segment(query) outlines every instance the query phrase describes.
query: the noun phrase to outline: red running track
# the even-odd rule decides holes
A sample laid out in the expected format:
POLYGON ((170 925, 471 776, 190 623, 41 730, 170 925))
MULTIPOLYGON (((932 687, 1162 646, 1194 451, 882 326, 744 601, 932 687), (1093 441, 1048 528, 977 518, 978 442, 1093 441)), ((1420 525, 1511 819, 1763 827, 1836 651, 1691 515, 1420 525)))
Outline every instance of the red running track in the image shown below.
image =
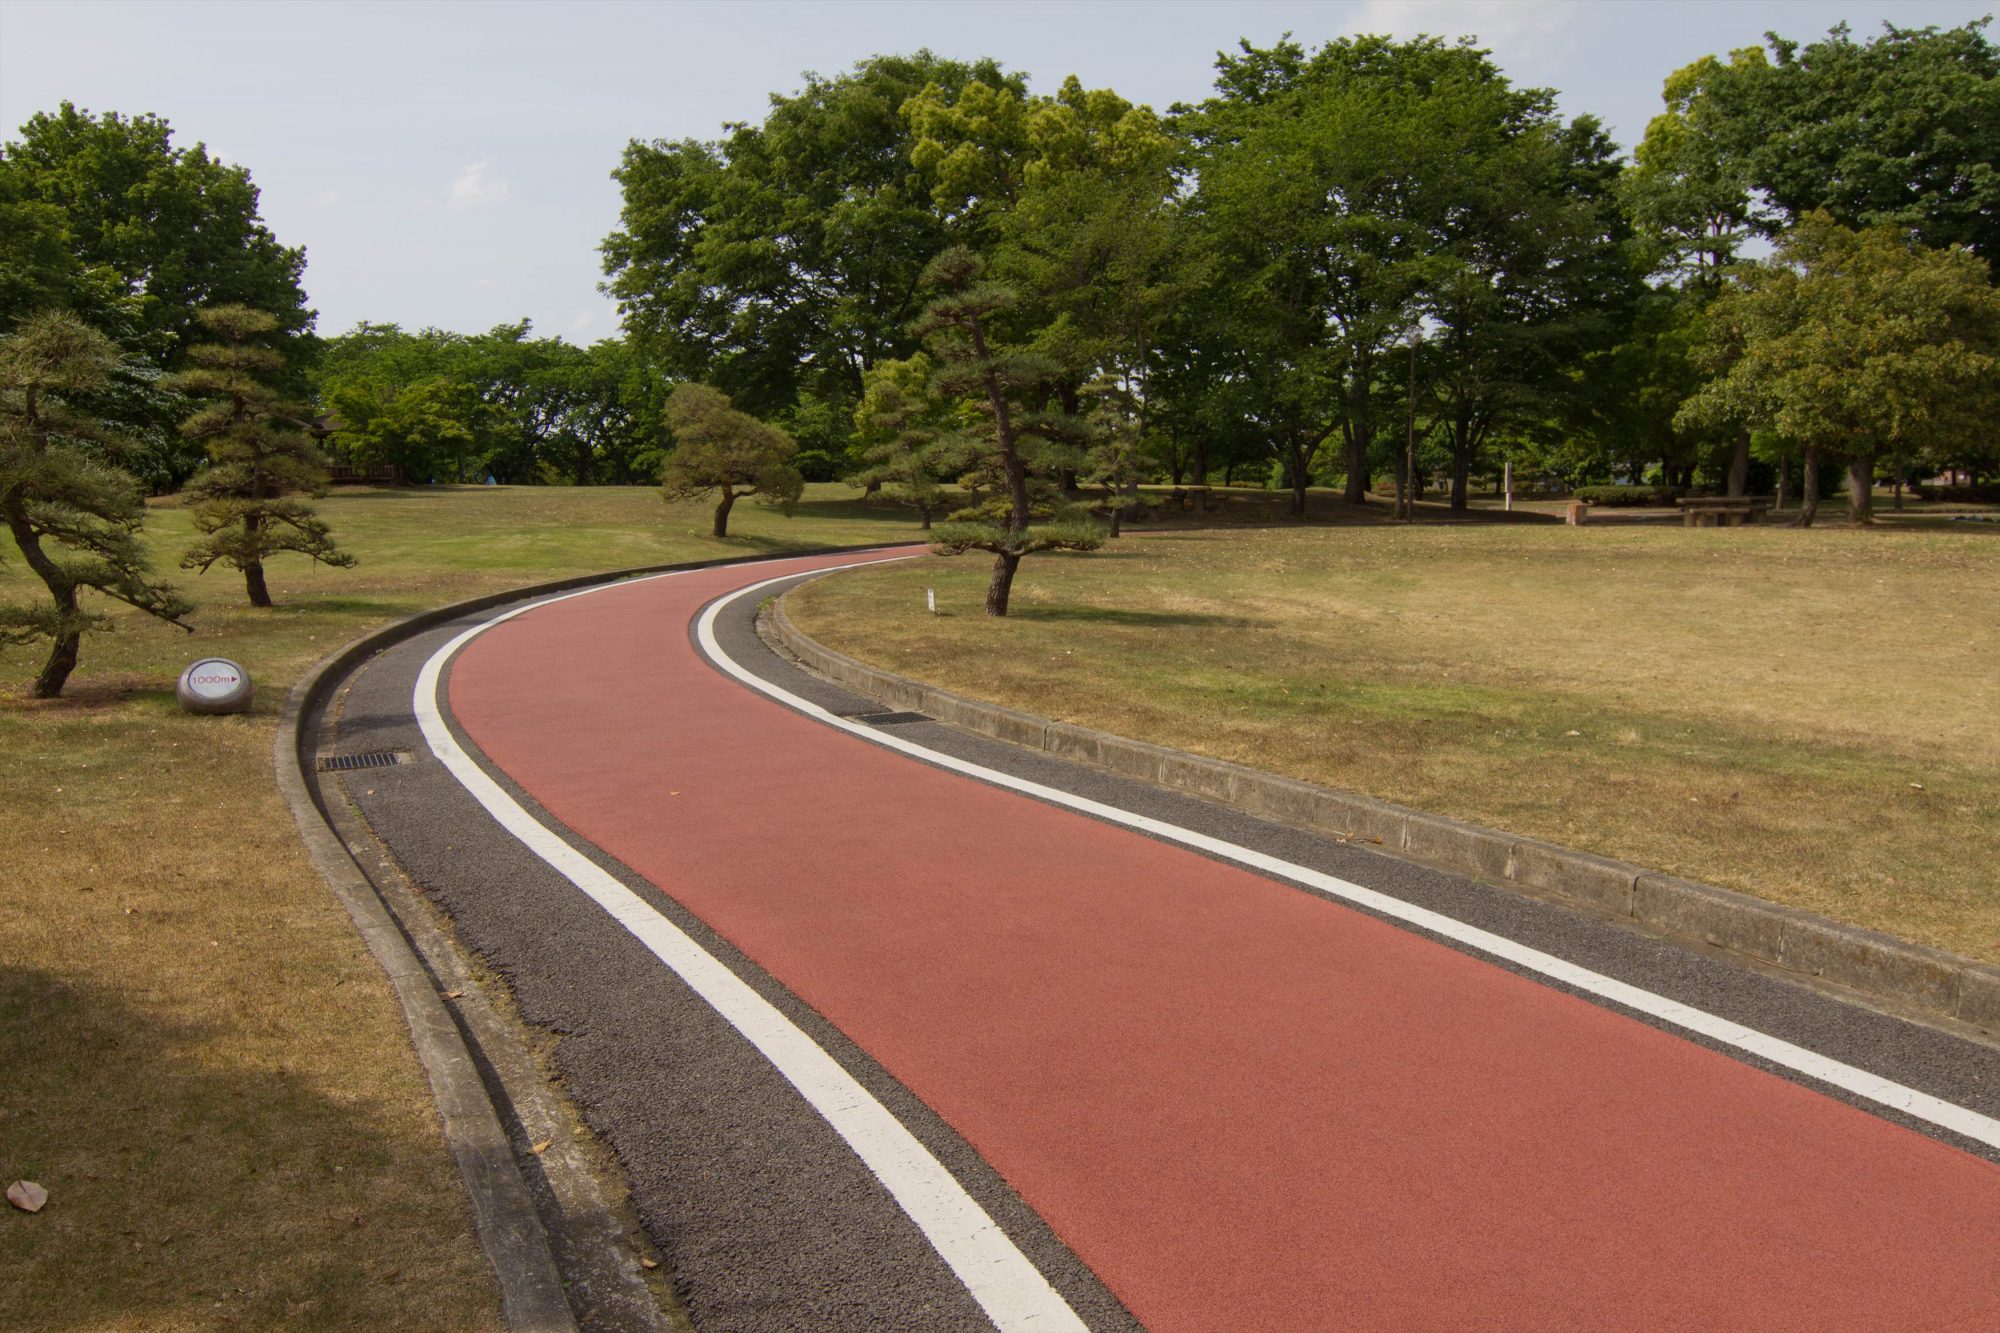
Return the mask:
POLYGON ((454 665, 449 706, 479 748, 561 820, 671 895, 828 1018, 963 1134, 1144 1323, 1154 1330, 1495 1327, 2000 1328, 2000 1168, 1787 1081, 1297 889, 917 762, 807 720, 727 679, 696 655, 687 627, 701 605, 738 586, 846 557, 720 569, 619 586, 531 611, 473 640, 454 665))

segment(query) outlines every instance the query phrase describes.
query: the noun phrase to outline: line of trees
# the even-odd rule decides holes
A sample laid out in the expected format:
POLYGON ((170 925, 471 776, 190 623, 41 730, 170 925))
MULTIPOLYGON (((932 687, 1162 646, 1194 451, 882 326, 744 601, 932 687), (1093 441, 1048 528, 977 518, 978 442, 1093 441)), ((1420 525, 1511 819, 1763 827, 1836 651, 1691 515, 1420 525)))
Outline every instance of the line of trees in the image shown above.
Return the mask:
POLYGON ((717 532, 746 488, 788 504, 804 481, 843 477, 917 506, 940 548, 993 554, 989 609, 1001 615, 1021 557, 1100 540, 1074 502, 1087 490, 1113 530, 1141 480, 1255 479, 1285 485, 1301 515, 1316 484, 1363 505, 1385 480, 1406 500, 1440 477, 1453 508, 1504 459, 1566 485, 1604 479, 1799 492, 1809 522, 1828 474, 1846 473, 1853 516, 1868 519, 1875 482, 1951 472, 1977 483, 2000 472, 2000 321, 1992 264, 2000 238, 2000 60, 1982 22, 1798 43, 1779 38, 1678 70, 1630 163, 1591 116, 1563 117, 1550 90, 1517 88, 1473 42, 1348 37, 1311 49, 1288 39, 1219 55, 1212 96, 1159 113, 1071 78, 1047 95, 992 61, 885 55, 806 86, 718 140, 633 141, 618 166, 622 222, 601 248, 624 336, 585 347, 533 335, 526 321, 471 335, 370 324, 321 340, 302 285, 305 257, 264 226, 248 171, 175 143, 164 120, 62 108, 32 118, 0 154, 0 513, 50 601, 0 615, 0 636, 53 640, 37 692, 58 692, 92 616, 77 595, 92 589, 178 624, 187 604, 143 567, 140 495, 188 487, 199 536, 183 565, 239 569, 253 603, 267 604, 266 556, 348 562, 307 501, 327 484, 325 457, 421 482, 666 483, 670 495, 722 489, 717 532))
POLYGON ((1162 115, 1072 80, 1043 97, 990 61, 884 56, 808 85, 718 141, 632 142, 615 174, 625 191, 621 227, 603 243, 605 271, 634 351, 670 377, 714 384, 744 409, 792 430, 817 456, 844 455, 849 476, 935 510, 942 481, 990 482, 993 447, 967 448, 982 399, 938 355, 925 270, 940 255, 962 246, 1005 299, 984 330, 999 350, 1036 361, 1024 405, 1084 421, 1081 434, 1051 429, 1031 483, 1072 491, 1094 446, 1083 405, 1094 384, 1115 383, 1147 474, 1182 484, 1218 474, 1278 481, 1302 513, 1310 485, 1337 484, 1357 504, 1384 480, 1411 494, 1440 477, 1454 508, 1504 459, 1564 484, 1619 479, 1744 493, 1805 471, 1805 453, 1876 475, 2000 472, 1992 409, 1984 296, 1951 288, 1952 312, 1927 307, 1917 323, 1956 348, 1895 396, 1955 399, 1971 411, 1909 410, 1865 449, 1835 440, 1825 414, 1746 387, 1775 351, 1743 336, 1739 302, 1788 271, 1855 292, 1890 283, 1909 301, 1946 287, 1850 266, 1888 260, 1891 233, 1909 261, 1992 279, 2000 75, 1983 21, 1948 30, 1895 28, 1862 42, 1841 27, 1809 46, 1783 40, 1692 64, 1667 80, 1664 107, 1628 164, 1592 116, 1562 117, 1549 90, 1518 88, 1471 42, 1345 38, 1311 50, 1289 40, 1220 55, 1213 96, 1162 115), (1787 240, 1811 218, 1812 235, 1880 233, 1872 242, 1787 240))

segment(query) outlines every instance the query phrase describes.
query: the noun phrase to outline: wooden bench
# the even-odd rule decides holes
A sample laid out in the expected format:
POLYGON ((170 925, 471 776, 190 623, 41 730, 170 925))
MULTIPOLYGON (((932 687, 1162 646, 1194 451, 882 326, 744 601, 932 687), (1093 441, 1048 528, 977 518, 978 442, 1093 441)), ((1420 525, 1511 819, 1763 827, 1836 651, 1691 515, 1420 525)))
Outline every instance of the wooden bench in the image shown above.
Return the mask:
POLYGON ((1691 497, 1678 501, 1685 526, 1732 526, 1757 522, 1761 514, 1771 511, 1772 501, 1745 496, 1741 497, 1691 497))

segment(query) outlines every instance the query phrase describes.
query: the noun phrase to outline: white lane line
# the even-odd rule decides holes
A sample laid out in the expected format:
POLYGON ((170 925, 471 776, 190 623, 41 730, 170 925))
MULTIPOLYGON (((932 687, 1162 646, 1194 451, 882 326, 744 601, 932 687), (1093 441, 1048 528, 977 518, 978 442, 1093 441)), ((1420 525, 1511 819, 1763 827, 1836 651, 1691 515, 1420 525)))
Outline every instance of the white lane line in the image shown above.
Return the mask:
POLYGON ((761 1052, 848 1144, 926 1237, 993 1323, 1005 1333, 1082 1333, 1086 1326, 1037 1269, 925 1146, 816 1042, 653 906, 590 861, 532 816, 485 773, 455 741, 443 717, 438 695, 443 667, 467 642, 495 625, 552 602, 606 590, 591 588, 511 610, 458 634, 427 660, 416 683, 412 706, 428 745, 450 772, 501 826, 587 895, 643 944, 761 1052))
POLYGON ((1759 1058, 1999 1150, 2000 1121, 1669 998, 1617 980, 1434 911, 1261 852, 966 761, 839 716, 748 671, 722 648, 713 629, 716 619, 730 605, 767 587, 799 577, 792 574, 767 579, 717 599, 704 610, 696 631, 702 648, 721 669, 751 688, 788 707, 869 742, 1025 795, 1196 849, 1273 877, 1289 881, 1419 928, 1759 1058))

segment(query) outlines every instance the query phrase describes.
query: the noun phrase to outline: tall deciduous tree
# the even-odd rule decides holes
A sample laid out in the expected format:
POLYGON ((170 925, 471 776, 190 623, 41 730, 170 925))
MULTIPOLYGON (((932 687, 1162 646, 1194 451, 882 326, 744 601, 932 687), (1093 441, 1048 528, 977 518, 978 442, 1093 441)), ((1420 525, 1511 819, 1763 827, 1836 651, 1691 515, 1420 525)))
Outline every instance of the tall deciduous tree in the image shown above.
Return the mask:
POLYGON ((664 415, 676 442, 663 467, 662 481, 664 499, 683 502, 715 491, 719 495, 712 528, 714 537, 726 538, 729 515, 737 500, 757 495, 788 510, 801 496, 804 483, 791 464, 797 445, 786 432, 733 407, 727 394, 704 384, 677 385, 668 398, 664 415))
MULTIPOLYGON (((34 115, 0 154, 0 206, 35 220, 40 242, 17 250, 12 227, 0 271, 12 270, 13 281, 0 280, 0 332, 46 304, 51 291, 65 294, 59 301, 165 373, 183 369, 199 336, 198 311, 210 305, 241 304, 272 313, 286 335, 285 392, 298 393, 317 350, 303 287, 304 251, 280 244, 258 214, 258 192, 246 170, 211 157, 203 146, 177 147, 168 122, 154 115, 92 114, 65 101, 56 112, 34 115)), ((172 427, 185 407, 158 395, 127 392, 109 406, 144 446, 134 460, 154 486, 175 484, 199 466, 199 454, 177 446, 172 427)))
POLYGON ((1022 82, 989 61, 966 63, 923 53, 876 57, 833 79, 810 78, 799 94, 775 97, 762 124, 733 126, 723 141, 633 141, 615 174, 624 193, 620 227, 602 245, 608 289, 617 299, 627 337, 669 377, 713 384, 749 410, 766 416, 785 411, 806 391, 851 410, 868 367, 918 350, 908 325, 923 307, 920 273, 953 238, 910 154, 914 136, 900 108, 929 85, 955 91, 973 81, 1019 91, 1022 82))
POLYGON ((1847 464, 1851 515, 1856 522, 1870 521, 1876 460, 1949 433, 1988 429, 2000 406, 2000 295, 1989 284, 1986 264, 1968 249, 1932 250, 1915 243, 1897 226, 1851 231, 1823 213, 1812 213, 1781 240, 1771 262, 1742 266, 1735 284, 1712 306, 1709 333, 1695 356, 1718 372, 1682 409, 1684 417, 1747 420, 1805 444, 1809 501, 1821 452, 1847 464))
POLYGON ((1095 549, 1103 535, 1093 524, 1068 518, 1032 527, 1031 479, 1050 484, 1060 475, 1075 473, 1081 462, 1082 423, 1048 395, 1061 370, 1042 356, 1001 342, 993 324, 1018 298, 1004 286, 982 280, 982 263, 967 247, 952 247, 930 265, 925 281, 938 292, 919 324, 940 366, 933 382, 941 395, 967 404, 976 419, 958 438, 980 465, 996 472, 1004 495, 997 514, 957 516, 933 530, 933 549, 946 555, 982 550, 996 556, 985 604, 989 616, 1007 615, 1013 581, 1023 556, 1042 551, 1095 549))
POLYGON ((1244 386, 1302 510, 1318 450, 1337 434, 1344 445, 1347 500, 1364 502, 1378 434, 1403 417, 1402 393, 1391 392, 1393 350, 1426 318, 1441 328, 1460 484, 1494 416, 1554 391, 1616 272, 1620 222, 1609 203, 1611 148, 1593 122, 1561 123, 1547 91, 1513 89, 1484 52, 1465 44, 1364 37, 1331 42, 1312 54, 1290 40, 1220 58, 1216 96, 1182 117, 1197 183, 1188 204, 1220 258, 1217 280, 1203 298, 1234 325, 1208 334, 1242 350, 1242 361, 1222 378, 1244 386))
POLYGON ((1858 43, 1843 24, 1818 41, 1803 45, 1771 35, 1769 73, 1724 103, 1729 112, 1752 125, 1751 175, 1784 222, 1817 210, 1850 227, 1897 226, 1934 249, 1961 244, 1993 266, 2000 261, 2000 53, 1986 36, 1987 18, 1955 28, 1904 29, 1885 23, 1881 37, 1858 43))
POLYGON ((295 553, 333 567, 350 567, 356 560, 334 544, 327 525, 304 498, 324 494, 328 476, 326 463, 308 430, 306 409, 282 396, 273 383, 283 370, 286 357, 271 344, 283 336, 278 317, 237 304, 201 311, 200 328, 211 340, 189 350, 190 367, 172 378, 172 386, 191 397, 209 400, 182 424, 182 434, 204 446, 210 463, 187 484, 191 515, 200 538, 183 556, 183 567, 205 572, 218 561, 242 572, 251 606, 272 606, 264 564, 276 554, 295 553))
POLYGON ((82 634, 110 623, 84 606, 79 594, 92 590, 180 627, 191 604, 151 575, 139 535, 145 512, 137 481, 115 464, 129 444, 90 410, 90 399, 109 385, 118 366, 118 348, 108 339, 70 315, 51 311, 22 321, 11 336, 0 338, 0 513, 22 558, 48 591, 49 602, 34 607, 0 606, 0 641, 15 644, 50 639, 52 649, 32 688, 36 698, 56 698, 77 665, 82 634))

